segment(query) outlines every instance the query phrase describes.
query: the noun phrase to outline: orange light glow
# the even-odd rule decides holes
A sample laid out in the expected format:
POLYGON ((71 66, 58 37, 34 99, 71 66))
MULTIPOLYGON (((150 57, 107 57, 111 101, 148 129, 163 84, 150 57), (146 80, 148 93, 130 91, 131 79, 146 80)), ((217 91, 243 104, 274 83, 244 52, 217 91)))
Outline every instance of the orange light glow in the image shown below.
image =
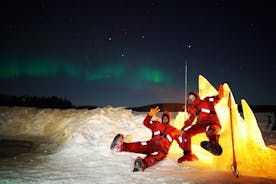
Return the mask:
MULTIPOLYGON (((242 118, 238 111, 237 105, 232 95, 232 117, 235 145, 236 157, 238 164, 238 169, 241 175, 258 176, 269 177, 276 178, 276 164, 274 163, 276 160, 276 151, 266 147, 254 114, 245 100, 241 100, 244 118, 242 118)), ((201 134, 197 135, 192 138, 192 146, 193 152, 199 157, 200 163, 205 164, 213 168, 218 170, 231 171, 232 157, 231 130, 230 132, 230 111, 227 102, 229 93, 231 91, 228 85, 224 83, 224 96, 215 108, 221 123, 222 127, 220 134, 220 143, 223 149, 223 154, 217 157, 212 155, 200 147, 200 142, 207 139, 206 134, 201 134)), ((208 96, 217 95, 217 91, 201 74, 199 77, 199 94, 202 99, 208 96)), ((181 129, 187 116, 183 112, 179 112, 174 122, 172 123, 176 128, 181 129)), ((182 155, 182 151, 174 141, 169 153, 169 154, 180 156, 182 155)))

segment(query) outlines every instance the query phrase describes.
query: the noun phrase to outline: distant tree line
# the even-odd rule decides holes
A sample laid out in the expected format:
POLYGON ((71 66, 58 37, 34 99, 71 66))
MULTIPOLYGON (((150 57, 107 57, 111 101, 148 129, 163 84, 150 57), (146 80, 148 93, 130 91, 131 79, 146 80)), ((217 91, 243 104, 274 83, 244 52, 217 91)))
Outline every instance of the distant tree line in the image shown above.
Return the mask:
POLYGON ((24 95, 25 96, 16 96, 6 95, 0 94, 0 106, 19 106, 28 107, 47 108, 59 108, 63 109, 72 108, 73 106, 70 100, 69 100, 65 97, 66 98, 61 98, 56 96, 46 97, 40 97, 24 95))

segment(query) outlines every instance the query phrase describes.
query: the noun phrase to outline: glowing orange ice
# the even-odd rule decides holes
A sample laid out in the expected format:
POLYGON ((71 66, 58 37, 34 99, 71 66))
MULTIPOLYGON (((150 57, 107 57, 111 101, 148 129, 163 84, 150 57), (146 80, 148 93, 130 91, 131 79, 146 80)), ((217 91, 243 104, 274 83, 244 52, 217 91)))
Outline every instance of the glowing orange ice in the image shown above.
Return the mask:
MULTIPOLYGON (((241 100, 241 103, 244 116, 243 119, 238 111, 238 107, 231 92, 231 103, 232 115, 233 129, 235 140, 235 145, 236 157, 238 165, 238 169, 241 175, 271 177, 276 178, 276 151, 266 147, 255 117, 249 106, 245 100, 241 100)), ((228 105, 228 96, 231 91, 228 85, 224 84, 223 86, 224 90, 224 96, 221 100, 215 107, 217 113, 221 123, 222 127, 220 139, 220 143, 223 148, 223 154, 218 157, 212 155, 200 147, 200 142, 207 139, 206 134, 200 134, 192 138, 192 147, 193 151, 200 159, 200 164, 209 166, 218 170, 231 171, 232 157, 231 130, 230 132, 230 111, 228 105)), ((218 95, 216 90, 201 74, 199 77, 199 93, 201 100, 207 96, 218 95)), ((176 118, 172 124, 177 128, 181 129, 185 120, 188 115, 183 112, 179 112, 176 118)), ((178 156, 182 154, 182 150, 174 142, 169 153, 178 156)))

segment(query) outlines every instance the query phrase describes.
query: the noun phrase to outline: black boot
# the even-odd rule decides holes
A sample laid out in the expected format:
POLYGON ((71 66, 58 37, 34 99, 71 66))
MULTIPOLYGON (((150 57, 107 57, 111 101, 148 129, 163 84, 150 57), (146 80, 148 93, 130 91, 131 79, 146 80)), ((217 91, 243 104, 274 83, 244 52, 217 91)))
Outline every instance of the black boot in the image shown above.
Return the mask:
POLYGON ((219 143, 214 143, 207 141, 202 141, 201 143, 201 147, 211 153, 216 156, 220 156, 221 155, 223 151, 222 148, 219 143))
POLYGON ((124 136, 121 134, 117 134, 114 138, 111 144, 110 149, 113 150, 117 151, 121 151, 122 146, 123 144, 124 136))
POLYGON ((144 171, 145 167, 145 165, 141 157, 137 157, 137 158, 134 163, 134 167, 133 172, 142 171, 144 171))

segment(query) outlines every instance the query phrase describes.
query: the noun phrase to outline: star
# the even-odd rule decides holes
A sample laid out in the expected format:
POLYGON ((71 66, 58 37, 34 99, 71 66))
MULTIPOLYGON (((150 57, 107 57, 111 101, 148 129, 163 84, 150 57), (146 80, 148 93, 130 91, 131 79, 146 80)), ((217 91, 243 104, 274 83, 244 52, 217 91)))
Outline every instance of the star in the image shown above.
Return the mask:
POLYGON ((112 41, 112 37, 109 37, 108 40, 111 41, 112 41))
POLYGON ((186 47, 191 48, 191 45, 190 44, 186 47))

